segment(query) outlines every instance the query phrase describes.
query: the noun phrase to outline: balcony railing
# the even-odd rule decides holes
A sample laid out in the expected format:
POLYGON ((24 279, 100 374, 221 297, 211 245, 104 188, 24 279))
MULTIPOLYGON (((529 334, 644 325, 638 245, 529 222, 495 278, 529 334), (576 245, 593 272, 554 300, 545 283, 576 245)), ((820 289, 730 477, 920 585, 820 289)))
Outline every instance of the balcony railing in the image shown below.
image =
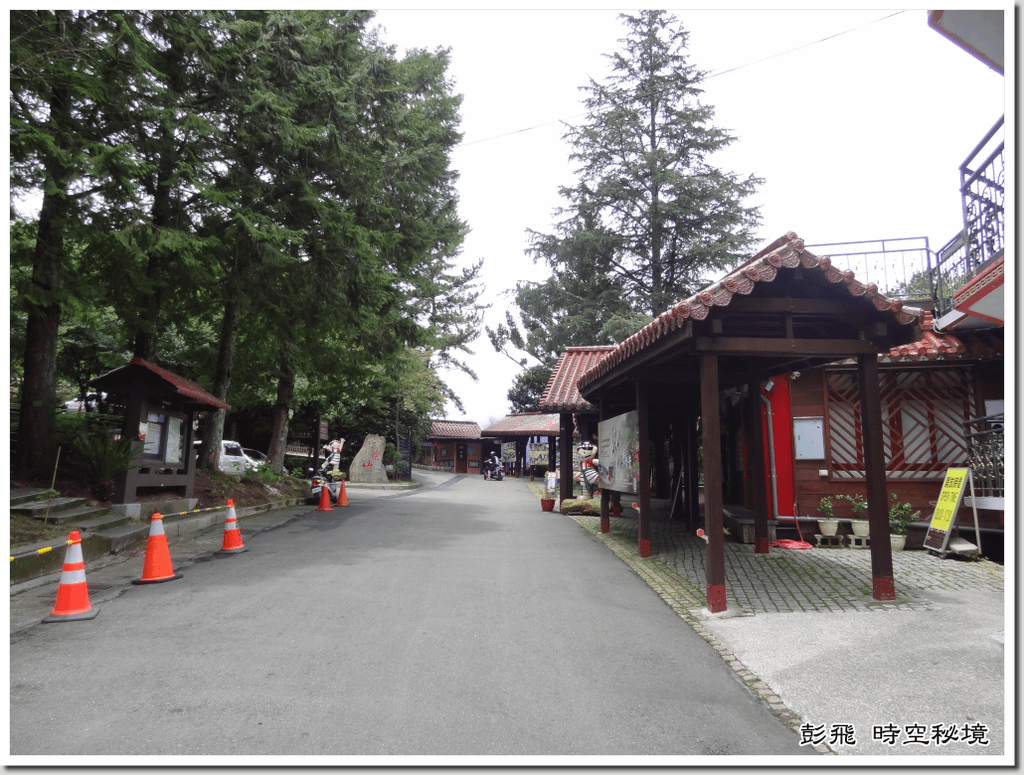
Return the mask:
POLYGON ((929 268, 929 281, 933 289, 936 316, 940 316, 953 309, 953 295, 985 265, 1003 253, 1005 244, 1004 202, 1005 167, 1004 142, 1001 138, 1004 121, 1001 117, 960 166, 961 193, 963 224, 961 231, 938 251, 935 265, 929 268))
POLYGON ((927 299, 935 297, 929 281, 936 259, 930 248, 928 237, 906 237, 900 238, 808 245, 808 249, 820 256, 828 255, 837 268, 853 271, 858 280, 864 283, 874 283, 883 294, 902 299, 927 299))
POLYGON ((1004 455, 1003 412, 966 421, 964 434, 968 444, 968 457, 973 479, 975 495, 979 498, 1004 498, 1004 455))

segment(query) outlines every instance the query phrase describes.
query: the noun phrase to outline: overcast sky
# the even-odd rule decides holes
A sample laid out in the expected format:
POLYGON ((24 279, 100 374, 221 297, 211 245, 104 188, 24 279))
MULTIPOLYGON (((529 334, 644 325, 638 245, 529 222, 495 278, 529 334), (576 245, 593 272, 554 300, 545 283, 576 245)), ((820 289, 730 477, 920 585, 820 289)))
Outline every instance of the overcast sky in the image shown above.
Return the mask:
MULTIPOLYGON (((804 11, 673 10, 689 36, 689 60, 708 75, 702 102, 716 109, 713 123, 738 138, 716 161, 717 167, 743 176, 754 174, 766 180, 751 204, 763 210, 758 249, 791 230, 811 244, 926 236, 935 251, 961 228, 958 167, 1005 110, 1005 79, 928 27, 926 10, 804 11)), ((380 10, 375 18, 385 41, 403 49, 450 47, 450 75, 462 96, 462 145, 452 154, 453 167, 460 172, 460 213, 472 229, 462 252, 465 261, 484 259, 488 326, 502 322, 516 279, 544 280, 549 272, 526 257, 527 229, 551 233, 555 209, 564 204, 557 187, 574 183, 563 126, 583 121, 580 87, 608 75, 605 55, 618 49, 625 30, 616 10, 380 10)), ((481 378, 477 383, 453 373, 446 379, 467 406, 465 415, 450 407, 446 418, 475 420, 483 427, 508 413, 507 391, 519 368, 480 336, 468 361, 481 378)))

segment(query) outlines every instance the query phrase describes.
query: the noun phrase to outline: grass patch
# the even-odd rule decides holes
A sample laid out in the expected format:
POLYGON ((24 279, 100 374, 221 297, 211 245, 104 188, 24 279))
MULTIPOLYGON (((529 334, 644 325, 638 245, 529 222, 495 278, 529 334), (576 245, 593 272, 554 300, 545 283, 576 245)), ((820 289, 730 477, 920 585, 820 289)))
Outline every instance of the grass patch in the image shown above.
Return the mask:
POLYGON ((57 525, 52 523, 44 526, 44 522, 33 517, 21 515, 10 515, 10 548, 41 542, 54 542, 67 538, 73 527, 69 525, 57 525))

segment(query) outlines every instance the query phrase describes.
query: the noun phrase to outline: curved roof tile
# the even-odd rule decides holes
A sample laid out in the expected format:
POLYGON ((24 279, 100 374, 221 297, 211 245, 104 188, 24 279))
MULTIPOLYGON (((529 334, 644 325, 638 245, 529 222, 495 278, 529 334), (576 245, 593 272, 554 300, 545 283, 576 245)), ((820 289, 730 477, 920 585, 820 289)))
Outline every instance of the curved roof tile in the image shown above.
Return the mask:
POLYGON ((789 232, 721 280, 677 304, 608 353, 603 359, 580 376, 577 385, 585 386, 653 343, 666 333, 681 325, 687 319, 704 320, 714 306, 727 306, 736 294, 749 295, 757 284, 775 281, 779 268, 798 268, 815 269, 823 273, 828 281, 837 285, 843 284, 852 296, 867 296, 878 311, 892 311, 901 324, 914 323, 921 313, 920 309, 905 307, 901 300, 888 298, 879 292, 876 284, 859 282, 852 271, 842 271, 833 266, 829 256, 817 256, 805 249, 803 240, 794 233, 789 232))

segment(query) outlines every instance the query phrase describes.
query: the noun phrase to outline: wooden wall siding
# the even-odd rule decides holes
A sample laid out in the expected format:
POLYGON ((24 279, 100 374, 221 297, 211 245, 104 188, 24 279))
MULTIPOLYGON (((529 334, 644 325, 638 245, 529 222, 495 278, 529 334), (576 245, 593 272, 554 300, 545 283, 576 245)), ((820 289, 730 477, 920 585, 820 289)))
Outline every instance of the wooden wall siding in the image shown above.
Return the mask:
MULTIPOLYGON (((882 402, 884 450, 888 480, 942 478, 949 467, 969 465, 964 423, 975 415, 976 401, 975 382, 969 368, 932 368, 919 370, 887 370, 882 373, 880 383, 882 402)), ((856 373, 847 371, 825 370, 827 409, 825 415, 826 442, 831 476, 841 479, 863 479, 863 446, 856 373)))

